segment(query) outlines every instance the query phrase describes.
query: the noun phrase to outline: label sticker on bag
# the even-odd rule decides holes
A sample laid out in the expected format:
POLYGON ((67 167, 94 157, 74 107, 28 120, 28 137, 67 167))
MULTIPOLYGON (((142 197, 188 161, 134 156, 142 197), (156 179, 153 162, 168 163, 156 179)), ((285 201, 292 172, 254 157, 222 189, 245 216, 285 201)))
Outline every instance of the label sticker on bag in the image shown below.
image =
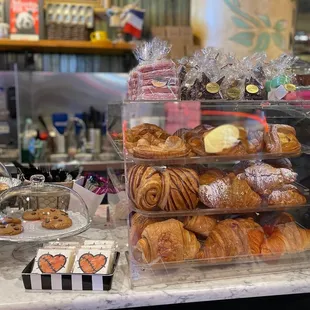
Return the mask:
POLYGON ((231 99, 240 99, 240 96, 241 92, 239 88, 235 87, 232 87, 228 89, 227 92, 227 96, 231 99))
POLYGON ((155 78, 154 80, 153 78, 151 82, 154 87, 161 88, 167 86, 168 81, 162 78, 155 78))
POLYGON ((250 84, 246 86, 246 91, 251 94, 255 94, 258 93, 259 89, 258 86, 251 84, 250 84))
POLYGON ((218 93, 220 89, 220 87, 218 83, 209 83, 206 85, 206 89, 209 93, 214 94, 218 93))

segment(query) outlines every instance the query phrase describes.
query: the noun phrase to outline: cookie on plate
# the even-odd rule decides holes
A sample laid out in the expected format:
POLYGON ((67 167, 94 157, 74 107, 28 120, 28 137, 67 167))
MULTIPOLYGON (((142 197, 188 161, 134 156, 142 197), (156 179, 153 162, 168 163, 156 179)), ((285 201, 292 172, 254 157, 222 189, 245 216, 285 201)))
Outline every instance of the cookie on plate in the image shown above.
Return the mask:
POLYGON ((61 210, 53 208, 45 207, 47 208, 39 209, 38 211, 40 219, 43 220, 47 217, 57 216, 64 215, 62 216, 67 216, 67 213, 61 210))
POLYGON ((54 215, 56 216, 45 217, 43 221, 42 222, 42 227, 43 227, 47 229, 52 229, 59 230, 68 228, 72 226, 72 220, 66 215, 54 215))
POLYGON ((0 224, 7 224, 12 223, 17 224, 21 224, 21 220, 19 218, 15 218, 7 216, 0 219, 0 224))
POLYGON ((23 232, 23 226, 21 224, 9 223, 7 224, 0 224, 0 235, 15 235, 19 234, 23 232))
POLYGON ((28 210, 24 212, 22 217, 23 217, 24 220, 29 221, 33 221, 40 220, 40 215, 38 210, 28 210))

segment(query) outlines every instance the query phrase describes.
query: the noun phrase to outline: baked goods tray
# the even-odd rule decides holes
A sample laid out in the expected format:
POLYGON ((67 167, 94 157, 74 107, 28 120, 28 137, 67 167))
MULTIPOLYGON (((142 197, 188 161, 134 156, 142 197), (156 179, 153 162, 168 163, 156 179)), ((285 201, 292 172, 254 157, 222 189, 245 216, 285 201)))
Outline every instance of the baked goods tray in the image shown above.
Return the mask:
POLYGON ((225 266, 231 266, 239 264, 249 264, 249 263, 258 265, 262 264, 277 265, 277 263, 283 262, 292 264, 297 262, 301 263, 303 262, 309 264, 310 258, 310 250, 291 253, 281 254, 278 253, 265 255, 260 254, 256 255, 248 255, 232 257, 221 258, 205 259, 200 259, 186 260, 174 262, 166 262, 160 261, 160 257, 157 262, 147 263, 141 262, 136 259, 130 255, 129 250, 125 253, 127 261, 140 268, 143 270, 164 270, 184 268, 191 267, 195 267, 199 268, 204 267, 213 267, 220 266, 221 268, 225 268, 225 266))
POLYGON ((242 209, 226 208, 208 208, 199 201, 198 208, 191 210, 167 211, 159 210, 148 211, 136 208, 134 204, 128 199, 127 203, 130 210, 140 214, 146 217, 158 218, 169 217, 187 216, 208 215, 235 214, 254 213, 265 212, 282 211, 287 211, 297 209, 301 209, 306 207, 310 207, 310 194, 309 189, 300 184, 296 182, 292 184, 297 187, 300 193, 304 195, 307 200, 305 204, 293 205, 267 205, 266 201, 263 201, 260 207, 256 208, 246 208, 242 209))
POLYGON ((254 154, 240 155, 204 156, 187 157, 159 158, 154 158, 150 159, 138 158, 131 156, 133 155, 124 156, 123 149, 123 141, 114 139, 108 134, 109 139, 115 150, 119 156, 121 160, 138 164, 142 164, 151 166, 170 165, 179 165, 200 164, 215 163, 236 162, 246 160, 265 160, 269 159, 290 158, 298 157, 303 154, 310 154, 310 146, 302 145, 301 152, 295 153, 256 153, 254 154))
POLYGON ((82 274, 68 273, 40 274, 32 273, 33 267, 35 262, 35 258, 28 264, 22 272, 22 278, 25 289, 28 290, 44 291, 49 290, 62 290, 69 291, 73 290, 78 291, 107 291, 111 289, 114 275, 119 259, 120 253, 115 251, 115 258, 113 263, 112 272, 109 274, 82 274))
POLYGON ((22 220, 23 231, 19 234, 15 235, 6 235, 0 236, 0 241, 7 241, 20 243, 27 242, 39 242, 43 241, 45 242, 57 239, 71 236, 79 234, 88 229, 92 221, 88 221, 84 216, 77 212, 67 211, 68 214, 72 221, 72 226, 68 228, 59 230, 46 229, 41 226, 41 221, 28 221, 22 220))

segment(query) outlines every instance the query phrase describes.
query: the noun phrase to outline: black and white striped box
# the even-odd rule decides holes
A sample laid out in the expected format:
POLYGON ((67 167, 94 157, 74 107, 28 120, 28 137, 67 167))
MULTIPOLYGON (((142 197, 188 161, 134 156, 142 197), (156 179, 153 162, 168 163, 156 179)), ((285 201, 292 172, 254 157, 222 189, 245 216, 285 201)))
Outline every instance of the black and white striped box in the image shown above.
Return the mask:
POLYGON ((120 253, 116 252, 111 274, 101 275, 103 274, 37 274, 31 273, 35 262, 35 258, 28 264, 22 272, 22 279, 26 290, 63 290, 86 291, 98 291, 109 290, 111 289, 114 273, 119 259, 120 253))

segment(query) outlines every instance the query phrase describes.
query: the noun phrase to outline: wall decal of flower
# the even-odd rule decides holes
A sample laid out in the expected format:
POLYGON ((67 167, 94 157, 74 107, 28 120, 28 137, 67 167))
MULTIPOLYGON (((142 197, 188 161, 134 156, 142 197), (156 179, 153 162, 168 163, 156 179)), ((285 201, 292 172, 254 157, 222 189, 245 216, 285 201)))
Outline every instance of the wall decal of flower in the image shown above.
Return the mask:
POLYGON ((240 44, 246 47, 252 47, 254 52, 266 51, 272 41, 279 49, 284 50, 286 41, 283 33, 287 27, 287 21, 283 19, 278 20, 272 25, 269 15, 265 15, 253 16, 243 11, 242 11, 239 0, 224 0, 225 4, 231 9, 231 11, 236 14, 231 18, 236 27, 243 31, 241 31, 229 38, 233 42, 240 44))

